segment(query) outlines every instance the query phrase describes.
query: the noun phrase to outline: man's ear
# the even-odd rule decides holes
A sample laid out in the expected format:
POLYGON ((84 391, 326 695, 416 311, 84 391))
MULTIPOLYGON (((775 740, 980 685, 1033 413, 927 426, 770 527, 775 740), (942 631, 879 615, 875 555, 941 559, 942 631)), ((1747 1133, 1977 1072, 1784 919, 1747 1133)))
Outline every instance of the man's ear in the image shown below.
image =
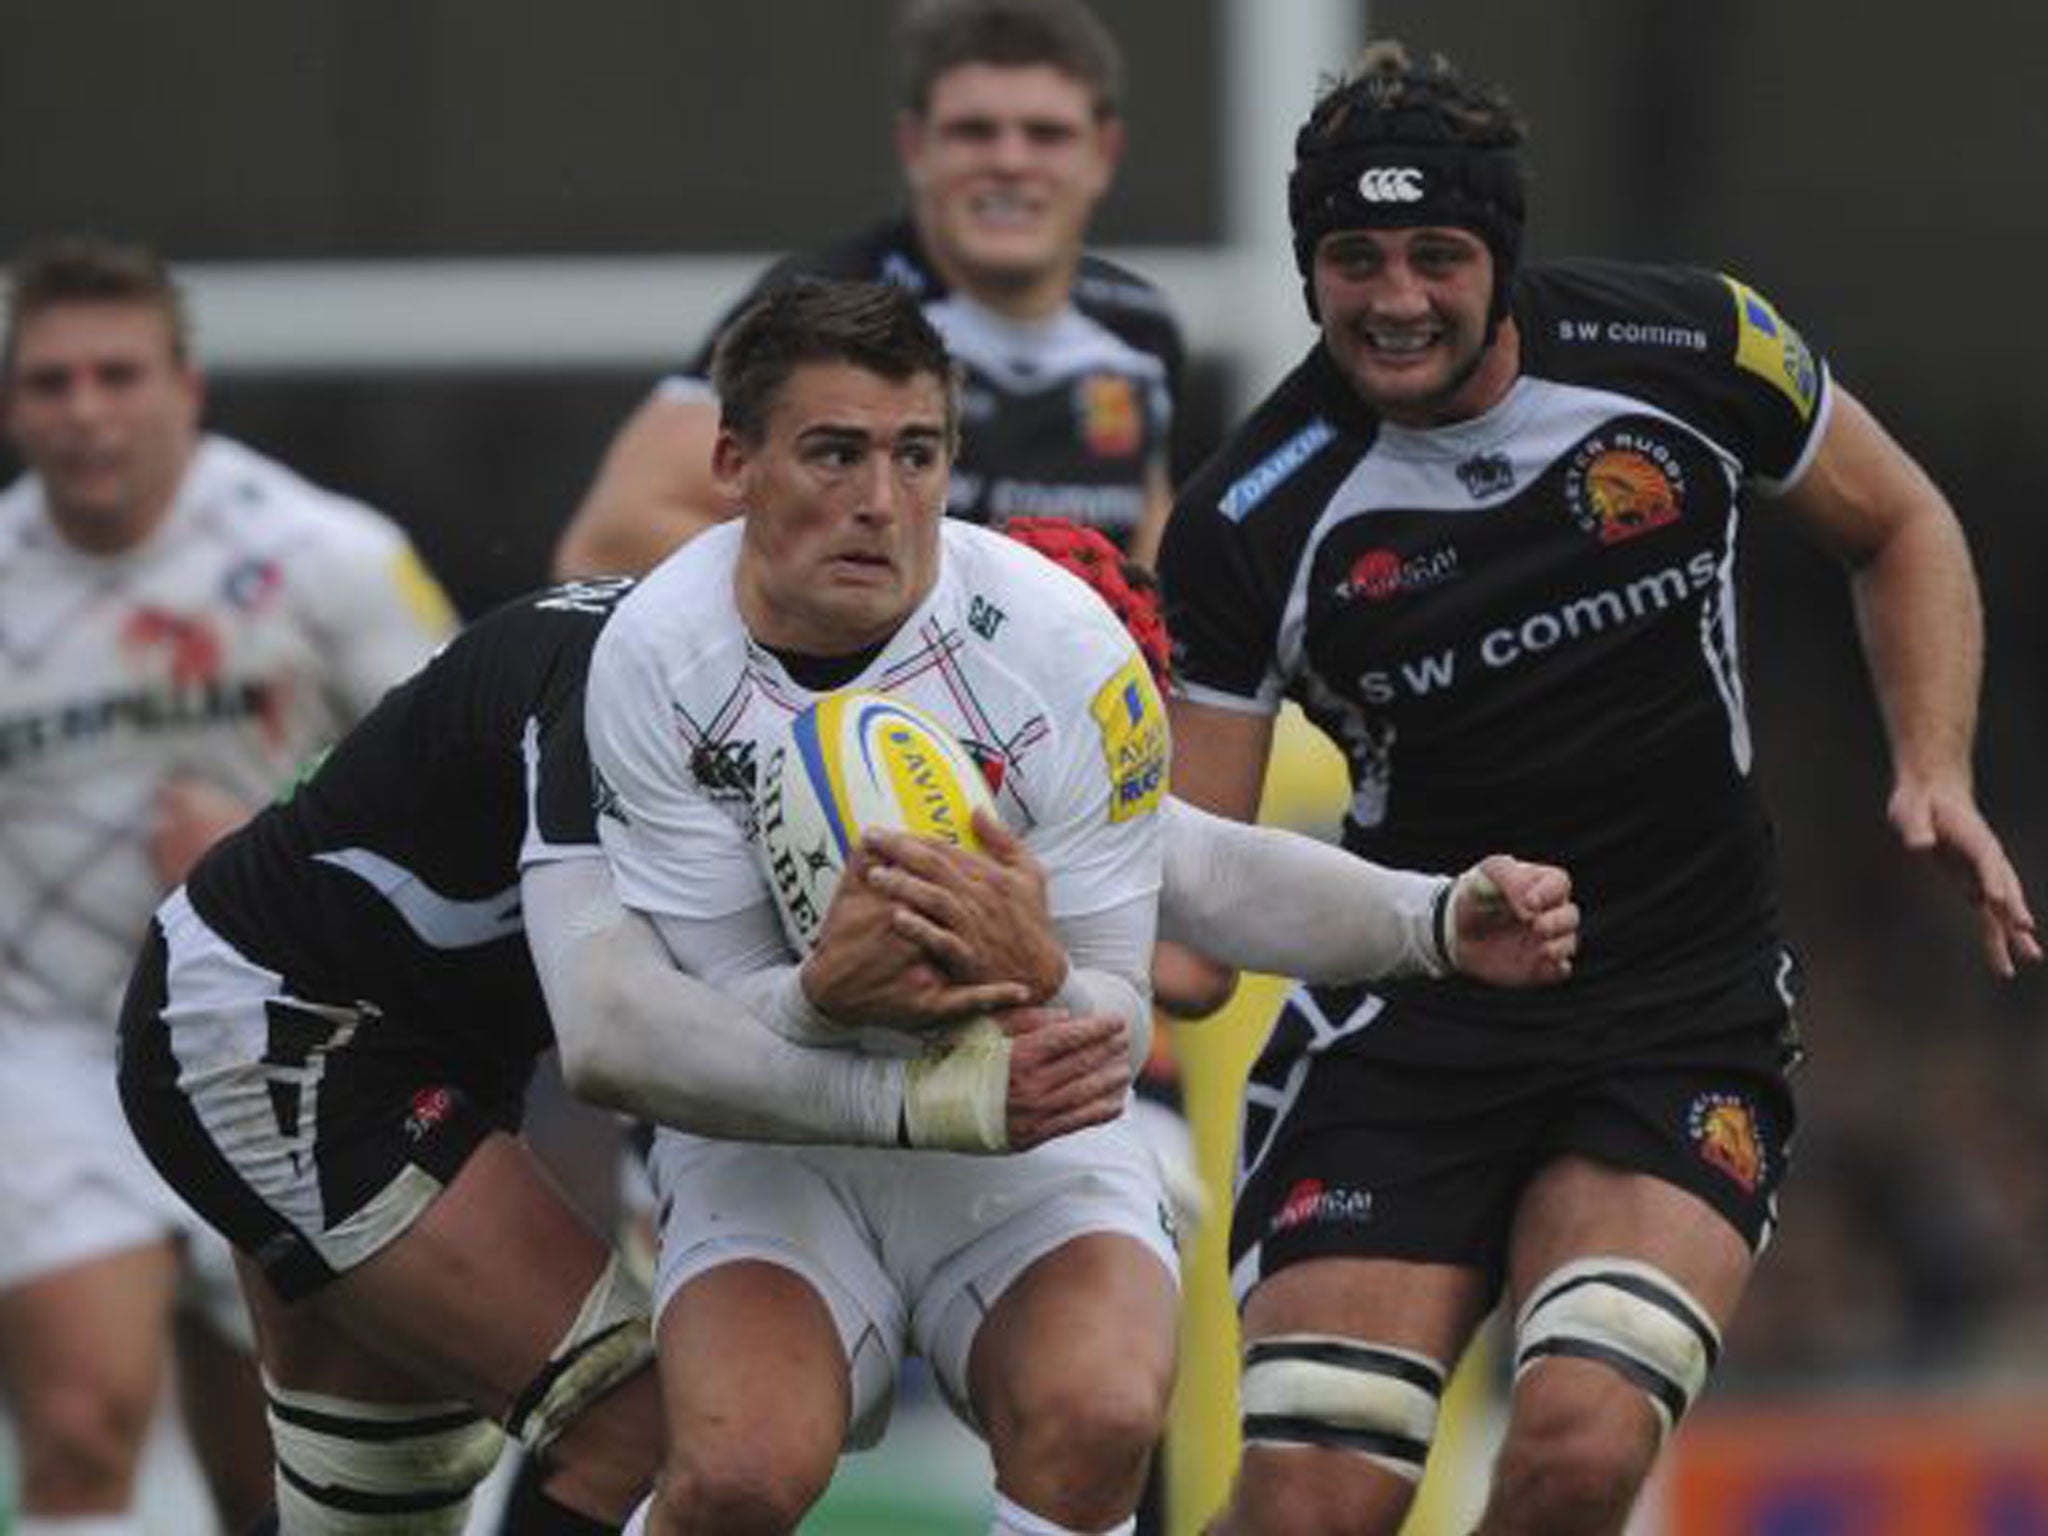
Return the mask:
POLYGON ((1098 124, 1098 134, 1102 157, 1109 177, 1113 178, 1125 152, 1128 136, 1125 121, 1120 116, 1103 119, 1098 124))
POLYGON ((203 419, 208 392, 208 378, 198 364, 188 363, 181 367, 181 389, 186 398, 189 429, 196 434, 203 419))
POLYGON ((712 447, 711 466, 714 481, 721 496, 732 502, 743 501, 743 489, 746 472, 752 461, 752 456, 746 444, 729 428, 720 426, 712 447))
POLYGON ((895 144, 900 167, 907 183, 914 192, 918 189, 926 139, 924 119, 914 111, 904 109, 897 112, 895 124, 895 144))

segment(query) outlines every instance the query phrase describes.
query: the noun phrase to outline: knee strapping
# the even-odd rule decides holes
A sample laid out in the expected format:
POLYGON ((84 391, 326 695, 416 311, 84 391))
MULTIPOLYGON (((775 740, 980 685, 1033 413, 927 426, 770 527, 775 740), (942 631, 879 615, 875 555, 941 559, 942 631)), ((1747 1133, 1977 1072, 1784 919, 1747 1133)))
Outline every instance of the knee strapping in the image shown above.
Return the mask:
POLYGON ((537 1454, 545 1451, 585 1408, 654 1357, 648 1290, 613 1255, 587 1295, 578 1314, 536 1377, 521 1393, 507 1415, 504 1427, 537 1454))
POLYGON ((1439 1363, 1416 1352, 1329 1335, 1289 1333, 1260 1340, 1248 1347, 1241 1385, 1244 1442, 1251 1444, 1326 1448, 1358 1452, 1409 1481, 1419 1481, 1434 1433, 1446 1373, 1439 1363))
POLYGON ((1677 1282, 1654 1266, 1628 1259, 1597 1257, 1566 1264, 1539 1284, 1522 1308, 1516 1324, 1516 1377, 1546 1358, 1563 1357, 1592 1361, 1612 1368, 1649 1397, 1663 1433, 1668 1434, 1700 1392, 1718 1356, 1720 1336, 1710 1316, 1677 1282))
POLYGON ((497 1427, 465 1403, 376 1404, 283 1389, 266 1380, 281 1525, 295 1536, 362 1536, 391 1529, 402 1516, 405 1530, 425 1536, 459 1536, 466 1523, 471 1493, 494 1466, 503 1438, 497 1427))

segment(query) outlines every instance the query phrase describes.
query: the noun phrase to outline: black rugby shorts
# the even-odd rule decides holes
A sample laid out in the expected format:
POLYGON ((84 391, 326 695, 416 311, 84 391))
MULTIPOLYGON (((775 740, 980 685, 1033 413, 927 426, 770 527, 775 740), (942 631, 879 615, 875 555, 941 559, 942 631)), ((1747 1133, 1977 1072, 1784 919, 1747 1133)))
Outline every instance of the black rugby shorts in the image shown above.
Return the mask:
POLYGON ((1561 1154, 1576 1153, 1683 1188, 1708 1204, 1756 1251, 1769 1236, 1797 1115, 1788 1075, 1787 1020, 1782 1012, 1702 1039, 1675 1040, 1617 1057, 1501 1069, 1381 1061, 1340 1050, 1259 1064, 1271 1113, 1247 1114, 1230 1243, 1233 1284, 1240 1302, 1259 1281, 1296 1262, 1319 1257, 1385 1258, 1476 1267, 1500 1285, 1514 1210, 1530 1178, 1561 1154))

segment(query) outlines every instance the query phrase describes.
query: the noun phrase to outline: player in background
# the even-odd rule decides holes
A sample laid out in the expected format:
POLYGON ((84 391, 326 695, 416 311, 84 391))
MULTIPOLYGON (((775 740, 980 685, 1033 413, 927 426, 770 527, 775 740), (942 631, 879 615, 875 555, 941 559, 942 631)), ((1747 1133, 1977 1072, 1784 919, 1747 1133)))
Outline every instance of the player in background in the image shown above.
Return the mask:
MULTIPOLYGON (((1740 511, 1787 519, 1845 561, 1894 763, 1890 816, 1903 841, 1958 875, 1998 975, 2042 954, 2019 879, 1973 798, 1970 761, 1982 644, 1976 587, 1962 533, 1943 495, 1756 289, 1717 272, 1583 260, 1522 266, 1521 128, 1504 99, 1384 42, 1320 97, 1298 137, 1289 193, 1297 264, 1320 341, 1184 491, 1160 563, 1180 655, 1174 718, 1178 793, 1227 816, 1252 815, 1279 699, 1293 696, 1349 758, 1347 847, 1394 863, 1446 868, 1503 841, 1570 867, 1588 917, 1573 977, 1559 989, 1506 997, 1450 980, 1293 992, 1248 1086, 1232 1253, 1245 1330, 1244 1462, 1220 1532, 1393 1532, 1427 1457, 1444 1377, 1497 1297, 1514 1319, 1515 1390, 1482 1532, 1618 1532, 1667 1435, 1706 1383, 1725 1327, 1771 1230, 1793 1130, 1794 962, 1779 933, 1769 827, 1754 781, 1736 646, 1734 551, 1740 511)), ((1229 978, 1212 970, 1196 1003, 1219 1001, 1229 978)))
MULTIPOLYGON (((803 275, 892 282, 917 298, 965 371, 963 438, 949 493, 948 512, 980 523, 1043 515, 1067 516, 1108 533, 1149 564, 1170 502, 1166 454, 1182 364, 1182 339, 1162 295, 1148 282, 1084 250, 1085 233, 1123 153, 1122 62, 1113 37, 1079 0, 942 0, 911 9, 901 42, 905 89, 895 137, 908 199, 906 212, 846 240, 781 261, 726 316, 727 321, 769 288, 803 275)), ((685 539, 736 511, 716 485, 711 462, 719 415, 708 372, 720 324, 680 375, 664 380, 619 433, 556 552, 557 575, 644 572, 685 539)))
POLYGON ((113 1091, 114 1022, 122 987, 153 905, 210 842, 279 790, 302 758, 334 737, 447 636, 453 615, 398 528, 366 507, 320 489, 244 446, 200 431, 203 390, 179 288, 153 253, 77 237, 33 248, 14 266, 1 381, 6 431, 29 471, 0 496, 0 1132, 0 1383, 20 1436, 20 1536, 113 1536, 132 1531, 136 1462, 163 1377, 176 1317, 188 1423, 225 1524, 240 1531, 270 1504, 270 1465, 246 1328, 221 1249, 135 1152, 113 1091))

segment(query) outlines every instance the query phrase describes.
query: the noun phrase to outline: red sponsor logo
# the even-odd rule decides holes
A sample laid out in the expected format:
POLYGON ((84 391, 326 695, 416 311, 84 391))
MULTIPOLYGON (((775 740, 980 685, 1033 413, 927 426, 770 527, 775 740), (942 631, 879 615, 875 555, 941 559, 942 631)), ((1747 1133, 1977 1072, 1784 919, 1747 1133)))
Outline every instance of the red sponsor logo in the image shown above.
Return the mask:
POLYGON ((201 685, 219 678, 222 666, 222 650, 218 636, 205 620, 184 617, 158 608, 142 607, 131 614, 122 628, 122 644, 144 667, 164 666, 175 685, 201 685))
POLYGON ((1317 1204, 1323 1193, 1324 1187, 1320 1180, 1307 1179, 1299 1182, 1292 1188, 1270 1225, 1273 1231, 1282 1231, 1301 1224, 1313 1218, 1317 1204))
POLYGON ((1456 548, 1446 545, 1407 557, 1389 548, 1371 548, 1356 556, 1336 594, 1340 600, 1359 598, 1372 603, 1443 584, 1457 577, 1459 567, 1456 548))
POLYGON ((1269 1233, 1275 1234, 1313 1222, 1362 1224, 1371 1218, 1373 1196, 1369 1191, 1327 1186, 1319 1179, 1307 1178, 1298 1182, 1290 1189, 1279 1210, 1269 1222, 1269 1233))
POLYGON ((417 1141, 446 1119, 455 1106, 455 1091, 445 1086, 437 1085, 415 1091, 404 1127, 408 1138, 417 1141))

